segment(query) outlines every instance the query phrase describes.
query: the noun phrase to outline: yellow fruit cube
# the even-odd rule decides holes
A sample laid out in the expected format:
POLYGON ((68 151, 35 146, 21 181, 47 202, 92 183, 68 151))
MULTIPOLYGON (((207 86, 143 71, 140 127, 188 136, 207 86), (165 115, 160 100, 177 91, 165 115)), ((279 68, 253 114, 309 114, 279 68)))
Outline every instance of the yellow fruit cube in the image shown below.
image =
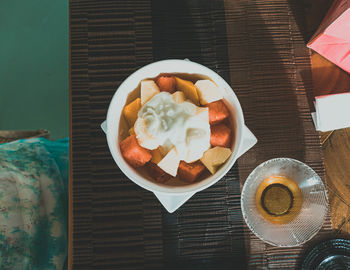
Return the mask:
POLYGON ((183 92, 181 91, 177 91, 172 94, 173 100, 177 103, 181 103, 185 101, 185 96, 183 92))
POLYGON ((151 151, 152 157, 151 161, 156 164, 158 164, 163 158, 163 156, 160 151, 158 147, 157 149, 155 149, 151 151))
POLYGON ((196 110, 196 115, 197 115, 207 122, 209 122, 209 111, 207 107, 197 107, 196 110))
POLYGON ((141 99, 139 98, 137 98, 129 104, 124 107, 123 112, 124 115, 129 125, 129 127, 133 127, 134 124, 138 116, 137 115, 141 107, 141 99))
POLYGON ((195 105, 200 105, 198 96, 197 89, 194 84, 190 81, 184 80, 177 77, 175 77, 176 83, 176 89, 182 91, 186 97, 192 101, 195 105))
POLYGON ((152 80, 145 80, 141 82, 141 105, 143 105, 148 101, 155 95, 159 93, 160 91, 156 83, 152 80))
POLYGON ((223 97, 220 90, 217 85, 213 82, 209 80, 198 80, 195 84, 201 105, 205 105, 209 103, 214 102, 223 98, 223 97))
POLYGON ((164 171, 174 177, 177 175, 178 165, 179 167, 180 158, 175 148, 172 148, 167 154, 158 164, 159 167, 164 171))
POLYGON ((213 174, 218 170, 219 166, 226 162, 226 161, 230 156, 232 152, 231 149, 217 146, 208 150, 204 153, 202 158, 200 159, 202 163, 206 166, 209 171, 213 174))
POLYGON ((129 130, 129 135, 135 135, 134 127, 131 127, 129 130))
POLYGON ((159 146, 159 150, 162 156, 168 155, 167 154, 174 146, 168 138, 167 140, 163 143, 164 144, 159 146))

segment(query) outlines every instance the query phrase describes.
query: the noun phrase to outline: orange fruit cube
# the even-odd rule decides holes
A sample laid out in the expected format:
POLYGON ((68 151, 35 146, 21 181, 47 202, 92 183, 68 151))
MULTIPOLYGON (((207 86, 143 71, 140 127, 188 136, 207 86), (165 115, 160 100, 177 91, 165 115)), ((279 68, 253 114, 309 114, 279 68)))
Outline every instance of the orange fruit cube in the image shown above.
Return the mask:
POLYGON ((179 177, 183 180, 190 183, 196 182, 195 181, 200 175, 202 173, 205 171, 205 166, 199 161, 198 161, 191 163, 187 163, 183 161, 181 161, 179 165, 178 172, 179 177))
POLYGON ((209 111, 209 123, 212 124, 216 124, 220 122, 221 122, 229 117, 229 111, 225 104, 222 100, 217 100, 219 101, 212 102, 205 105, 206 106, 208 107, 209 111))
POLYGON ((156 82, 161 92, 162 91, 169 92, 169 93, 173 93, 175 90, 176 86, 176 82, 174 77, 172 76, 161 76, 157 78, 156 82))
POLYGON ((231 145, 231 129, 224 124, 222 123, 219 124, 211 126, 210 144, 214 147, 217 146, 225 147, 229 148, 231 145))
POLYGON ((163 183, 171 179, 173 177, 161 169, 158 165, 152 162, 148 162, 146 166, 148 172, 152 179, 153 178, 156 182, 161 183, 163 183))
POLYGON ((152 156, 150 150, 144 148, 140 146, 137 140, 136 135, 131 135, 125 139, 120 143, 120 147, 122 155, 127 162, 132 166, 135 167, 139 167, 144 165, 149 161, 151 160, 152 156))

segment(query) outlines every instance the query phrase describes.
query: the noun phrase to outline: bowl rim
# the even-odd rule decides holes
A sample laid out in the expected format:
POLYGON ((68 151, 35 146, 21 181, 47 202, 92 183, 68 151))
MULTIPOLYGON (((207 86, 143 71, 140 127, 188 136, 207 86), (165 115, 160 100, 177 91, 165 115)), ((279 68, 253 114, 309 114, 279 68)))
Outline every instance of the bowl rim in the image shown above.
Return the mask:
MULTIPOLYGON (((278 157, 280 158, 275 158, 267 160, 258 165, 249 175, 244 183, 242 188, 240 201, 241 203, 241 209, 244 220, 249 228, 260 240, 273 246, 282 247, 294 247, 299 246, 305 243, 311 239, 319 232, 323 225, 328 211, 329 211, 329 205, 327 190, 325 184, 320 177, 311 167, 304 163, 298 160, 292 158, 284 157, 278 157), (256 171, 260 170, 265 164, 274 162, 284 160, 295 163, 304 168, 310 171, 318 178, 323 189, 326 203, 325 208, 326 206, 325 212, 320 223, 314 233, 304 240, 298 243, 291 245, 277 244, 269 240, 264 239, 260 234, 256 232, 252 225, 248 221, 248 217, 247 217, 243 208, 245 204, 243 199, 245 194, 248 187, 248 181, 251 181, 252 175, 256 173, 256 171)), ((285 223, 281 226, 286 225, 285 223)))
MULTIPOLYGON (((229 171, 236 161, 239 149, 243 143, 242 135, 244 126, 244 121, 243 112, 238 99, 230 85, 219 75, 214 71, 198 63, 189 60, 173 59, 168 59, 151 63, 142 67, 134 72, 125 79, 116 90, 110 102, 107 114, 107 127, 111 124, 113 106, 114 108, 117 104, 117 100, 128 95, 137 85, 142 79, 154 77, 162 73, 178 73, 199 74, 207 76, 216 83, 224 87, 224 89, 233 100, 235 105, 234 110, 237 112, 235 116, 237 125, 236 128, 237 129, 234 148, 229 160, 214 174, 194 184, 182 186, 172 186, 160 185, 152 182, 147 179, 136 174, 134 169, 118 154, 120 151, 118 143, 118 151, 116 151, 115 140, 118 139, 110 133, 110 129, 107 128, 107 140, 109 149, 115 162, 128 179, 145 189, 153 192, 177 195, 181 195, 193 193, 203 190, 216 183, 229 171), (179 67, 178 71, 167 72, 171 67, 179 67), (137 82, 136 86, 130 89, 129 84, 135 81, 137 82), (193 69, 193 72, 183 72, 183 68, 193 69), (153 75, 144 76, 145 73, 149 73, 153 75)), ((119 124, 117 127, 117 135, 119 132, 119 124)))

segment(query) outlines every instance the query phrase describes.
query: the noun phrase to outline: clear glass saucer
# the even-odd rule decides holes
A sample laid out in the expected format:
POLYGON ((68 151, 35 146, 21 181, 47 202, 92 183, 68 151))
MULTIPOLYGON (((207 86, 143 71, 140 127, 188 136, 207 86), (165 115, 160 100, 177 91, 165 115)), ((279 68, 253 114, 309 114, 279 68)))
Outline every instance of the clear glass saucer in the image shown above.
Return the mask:
POLYGON ((276 158, 264 162, 254 169, 248 177, 243 187, 241 197, 241 207, 244 219, 251 231, 263 241, 275 246, 284 247, 289 247, 301 245, 313 237, 321 228, 323 224, 324 218, 328 210, 328 201, 326 189, 321 179, 314 170, 305 164, 294 159, 286 158, 276 158), (293 180, 298 186, 302 195, 302 203, 299 213, 290 222, 283 224, 275 224, 265 220, 258 210, 256 202, 256 192, 262 181, 271 176, 283 176, 293 180))

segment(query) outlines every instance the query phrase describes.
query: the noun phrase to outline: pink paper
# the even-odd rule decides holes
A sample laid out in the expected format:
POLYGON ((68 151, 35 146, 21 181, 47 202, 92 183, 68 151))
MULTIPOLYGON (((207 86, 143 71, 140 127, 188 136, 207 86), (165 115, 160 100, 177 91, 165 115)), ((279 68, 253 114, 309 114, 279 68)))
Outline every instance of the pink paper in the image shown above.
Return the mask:
POLYGON ((350 1, 346 0, 336 0, 333 4, 321 25, 319 29, 311 40, 307 46, 326 58, 346 71, 350 73, 350 1))

